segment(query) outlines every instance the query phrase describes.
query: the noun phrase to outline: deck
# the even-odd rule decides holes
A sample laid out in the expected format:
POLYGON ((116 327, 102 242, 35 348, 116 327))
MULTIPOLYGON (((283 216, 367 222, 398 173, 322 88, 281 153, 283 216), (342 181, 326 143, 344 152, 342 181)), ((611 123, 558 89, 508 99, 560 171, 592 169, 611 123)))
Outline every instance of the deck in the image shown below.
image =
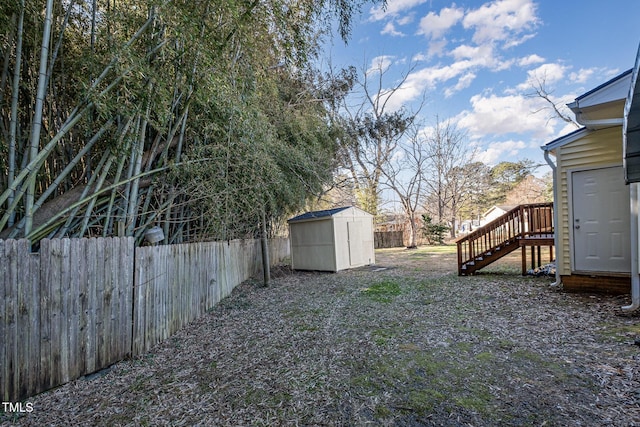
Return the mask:
POLYGON ((550 247, 549 262, 553 261, 554 234, 553 215, 553 204, 549 203, 521 205, 511 210, 495 220, 457 240, 458 264, 458 275, 471 275, 517 249, 521 249, 522 255, 522 275, 526 274, 527 268, 527 248, 530 248, 531 269, 542 266, 541 247, 550 247))

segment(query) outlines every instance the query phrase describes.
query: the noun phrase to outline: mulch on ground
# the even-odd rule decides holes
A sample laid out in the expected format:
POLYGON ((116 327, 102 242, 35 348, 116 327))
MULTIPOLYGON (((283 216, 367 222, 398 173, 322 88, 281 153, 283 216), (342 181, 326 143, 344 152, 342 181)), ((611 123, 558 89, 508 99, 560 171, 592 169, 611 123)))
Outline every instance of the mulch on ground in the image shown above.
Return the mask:
POLYGON ((1 425, 114 426, 478 426, 640 426, 640 347, 635 343, 640 334, 640 314, 620 314, 619 306, 629 304, 628 297, 569 294, 549 288, 550 277, 520 277, 519 257, 499 264, 474 277, 456 276, 455 254, 422 248, 414 251, 398 249, 376 251, 377 265, 338 273, 292 272, 286 266, 274 270, 272 286, 262 287, 259 282, 245 282, 205 316, 141 357, 121 362, 104 371, 31 398, 33 412, 22 415, 0 414, 1 425))

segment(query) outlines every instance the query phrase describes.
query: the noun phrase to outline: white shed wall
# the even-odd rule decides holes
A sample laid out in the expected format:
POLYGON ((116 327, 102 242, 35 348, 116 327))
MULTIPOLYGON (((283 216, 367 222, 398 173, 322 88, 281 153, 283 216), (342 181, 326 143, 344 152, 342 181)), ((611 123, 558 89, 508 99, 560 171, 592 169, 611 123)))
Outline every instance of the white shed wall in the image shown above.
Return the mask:
POLYGON ((342 212, 334 216, 334 229, 336 245, 336 259, 338 270, 375 264, 375 255, 373 227, 373 218, 370 214, 355 208, 342 212))
POLYGON ((293 269, 306 270, 333 271, 337 271, 334 239, 333 222, 331 216, 320 220, 306 221, 290 224, 291 260, 293 269))

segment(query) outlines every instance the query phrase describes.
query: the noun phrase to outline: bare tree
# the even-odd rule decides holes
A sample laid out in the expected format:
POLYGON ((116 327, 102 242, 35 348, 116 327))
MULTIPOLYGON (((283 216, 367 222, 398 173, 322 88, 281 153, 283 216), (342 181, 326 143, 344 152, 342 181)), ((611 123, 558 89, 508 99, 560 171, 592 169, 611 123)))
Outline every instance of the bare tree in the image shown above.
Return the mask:
POLYGON ((514 186, 513 190, 506 194, 506 204, 542 203, 552 201, 553 196, 549 190, 551 177, 548 175, 543 178, 539 178, 532 175, 528 175, 514 186))
POLYGON ((370 69, 362 68, 362 75, 356 79, 356 91, 351 98, 346 98, 342 108, 347 132, 340 142, 340 156, 343 166, 349 173, 353 180, 355 193, 361 207, 374 215, 378 214, 380 199, 381 183, 384 177, 384 171, 389 165, 398 147, 398 143, 402 139, 418 113, 403 108, 394 109, 390 101, 400 91, 410 72, 405 73, 391 88, 384 88, 384 76, 388 69, 382 60, 378 60, 370 69), (354 106, 348 103, 361 94, 361 101, 354 106))
POLYGON ((413 123, 408 131, 405 139, 399 143, 398 149, 393 158, 383 170, 385 180, 383 184, 398 196, 404 213, 408 217, 409 231, 409 239, 407 247, 412 248, 417 246, 418 225, 416 221, 416 214, 421 205, 424 196, 423 189, 424 182, 423 175, 425 166, 429 158, 421 131, 417 124, 413 123))
POLYGON ((575 121, 570 112, 563 108, 565 101, 554 99, 553 95, 553 91, 548 88, 546 80, 546 75, 541 76, 533 76, 530 81, 532 92, 531 92, 524 95, 530 98, 539 98, 544 101, 547 105, 537 110, 533 111, 533 114, 550 109, 552 113, 549 119, 556 118, 573 125, 577 128, 581 126, 575 121))
POLYGON ((427 194, 425 207, 427 211, 433 213, 438 224, 449 222, 451 237, 455 237, 457 216, 474 178, 474 168, 464 167, 473 161, 475 151, 470 151, 466 143, 466 134, 449 121, 443 123, 437 117, 435 126, 426 138, 428 158, 424 175, 427 194))

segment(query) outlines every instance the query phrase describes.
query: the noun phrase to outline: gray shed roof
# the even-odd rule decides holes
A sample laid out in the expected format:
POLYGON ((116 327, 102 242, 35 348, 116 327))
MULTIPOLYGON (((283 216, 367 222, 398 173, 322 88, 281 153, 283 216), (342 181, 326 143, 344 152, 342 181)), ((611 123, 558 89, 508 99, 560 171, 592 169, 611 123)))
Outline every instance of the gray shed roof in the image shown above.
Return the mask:
POLYGON ((348 206, 346 207, 342 207, 325 210, 314 211, 305 213, 297 216, 288 220, 289 223, 298 221, 328 217, 332 216, 342 211, 351 208, 348 206))

